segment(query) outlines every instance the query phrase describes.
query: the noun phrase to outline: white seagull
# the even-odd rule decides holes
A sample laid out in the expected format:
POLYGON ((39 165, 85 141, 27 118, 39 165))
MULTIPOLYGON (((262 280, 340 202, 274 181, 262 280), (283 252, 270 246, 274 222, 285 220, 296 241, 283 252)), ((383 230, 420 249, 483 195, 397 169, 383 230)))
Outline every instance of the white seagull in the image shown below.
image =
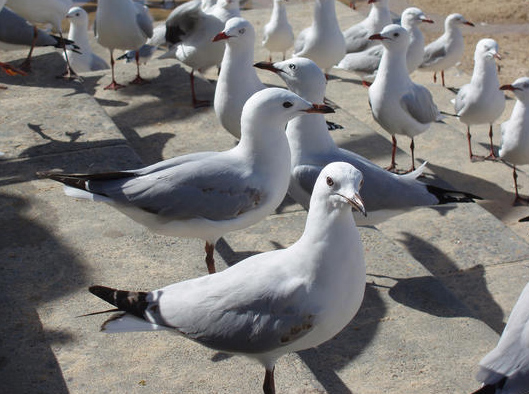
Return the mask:
POLYGON ((479 362, 480 369, 477 375, 477 380, 483 383, 483 387, 472 394, 526 394, 529 386, 529 283, 523 290, 510 315, 503 332, 496 347, 479 362))
POLYGON ((254 62, 254 54, 255 32, 252 24, 243 18, 236 17, 228 20, 223 31, 215 36, 214 41, 226 40, 226 46, 215 91, 214 102, 215 112, 223 127, 237 139, 241 138, 241 114, 245 103, 254 93, 266 87, 259 79, 253 66, 254 62))
MULTIPOLYGON (((7 0, 5 5, 18 15, 27 20, 32 24, 39 23, 51 25, 53 31, 58 33, 62 40, 63 37, 62 32, 62 22, 69 10, 73 5, 72 0, 7 0)), ((65 74, 69 77, 75 77, 76 75, 72 69, 66 56, 66 63, 67 69, 65 74)), ((27 59, 31 58, 32 52, 35 45, 32 44, 27 59)), ((38 34, 36 25, 34 28, 34 40, 36 40, 38 34)), ((62 45, 63 52, 67 52, 63 40, 62 45)), ((30 68, 30 64, 28 60, 24 67, 30 68)))
POLYGON ((202 72, 211 67, 220 66, 223 56, 225 47, 224 42, 214 42, 213 38, 224 29, 226 23, 230 18, 240 16, 239 0, 219 0, 215 5, 209 6, 205 12, 201 0, 195 0, 181 5, 173 10, 166 20, 166 33, 165 37, 168 44, 173 46, 169 53, 163 57, 175 56, 177 60, 192 68, 190 75, 192 102, 195 108, 209 104, 209 101, 197 100, 195 91, 194 76, 195 71, 202 72))
POLYGON ((389 4, 389 0, 369 0, 367 4, 372 4, 371 9, 368 15, 365 19, 349 28, 343 32, 346 45, 346 52, 349 53, 362 51, 373 45, 373 42, 369 40, 370 36, 379 32, 387 25, 392 23, 391 15, 388 4, 389 4))
POLYGON ((301 114, 317 112, 322 113, 335 112, 328 106, 315 106, 291 92, 277 88, 269 88, 256 93, 245 104, 242 115, 242 131, 240 143, 228 151, 195 153, 169 159, 141 169, 115 172, 107 174, 72 175, 41 172, 40 176, 51 178, 67 185, 66 193, 71 196, 105 202, 156 233, 170 236, 199 238, 206 241, 206 262, 210 273, 215 271, 213 255, 215 243, 225 233, 247 227, 265 218, 281 203, 288 189, 290 169, 290 152, 285 132, 286 122, 301 114))
MULTIPOLYGON (((418 26, 423 22, 430 23, 434 22, 424 14, 419 8, 413 7, 409 7, 402 12, 401 19, 401 25, 408 31, 410 40, 406 56, 407 69, 410 74, 422 63, 424 52, 424 38, 418 26)), ((337 68, 357 73, 365 80, 370 80, 374 79, 382 57, 383 47, 381 44, 372 46, 360 52, 347 53, 337 66, 337 68)))
POLYGON ((286 51, 294 45, 294 35, 292 27, 288 20, 285 4, 286 0, 274 0, 273 3, 272 13, 269 22, 265 24, 263 31, 263 36, 262 45, 269 50, 269 61, 272 61, 272 53, 279 52, 283 54, 283 61, 286 57, 286 51))
POLYGON ((499 153, 500 158, 512 164, 513 166, 513 175, 515 190, 515 204, 519 201, 528 201, 528 198, 522 198, 518 192, 516 165, 529 164, 529 77, 521 77, 511 84, 501 86, 500 90, 509 90, 513 92, 517 99, 516 103, 512 111, 510 119, 501 124, 501 131, 502 135, 499 153))
POLYGON ((108 69, 110 68, 106 61, 94 53, 91 48, 88 35, 88 25, 89 21, 87 12, 82 7, 72 7, 69 11, 66 16, 70 23, 70 28, 68 38, 74 42, 79 46, 79 51, 74 51, 67 49, 65 57, 67 56, 73 69, 80 73, 108 69))
MULTIPOLYGON (((291 176, 289 188, 290 196, 308 210, 310 199, 315 182, 321 171, 327 164, 337 161, 348 162, 362 172, 364 180, 362 193, 368 215, 364 216, 355 212, 355 220, 358 226, 376 225, 393 216, 424 206, 430 206, 458 202, 472 202, 477 197, 466 193, 451 191, 418 181, 417 177, 422 173, 425 164, 410 174, 398 175, 385 170, 358 154, 338 147, 329 133, 324 117, 318 113, 293 119, 288 124, 286 132, 291 152, 291 176)), ((285 81, 289 89, 310 102, 323 103, 326 86, 326 80, 324 75, 313 61, 302 58, 295 58, 275 63, 259 63, 255 66, 275 72, 285 81)))
POLYGON ((406 62, 406 53, 409 41, 408 32, 401 26, 393 24, 385 27, 380 34, 375 34, 369 38, 373 40, 381 40, 384 50, 380 65, 375 80, 369 88, 369 102, 374 119, 392 136, 392 148, 391 163, 388 169, 393 171, 396 167, 395 158, 397 143, 395 134, 406 135, 411 138, 411 154, 412 164, 410 170, 414 170, 414 137, 429 129, 431 123, 441 117, 439 111, 433 100, 432 95, 424 86, 416 84, 409 77, 406 62))
POLYGON ((461 60, 464 52, 464 37, 459 27, 462 25, 475 26, 472 22, 467 21, 461 14, 455 13, 446 17, 444 27, 444 33, 439 38, 427 45, 424 49, 424 58, 418 69, 421 71, 434 71, 433 77, 434 83, 437 81, 436 72, 441 71, 442 86, 445 86, 444 74, 444 70, 454 66, 461 60))
MULTIPOLYGON (((99 0, 97 5, 96 16, 94 27, 95 35, 99 44, 110 50, 110 61, 112 77, 112 82, 103 89, 116 90, 124 86, 116 83, 114 70, 115 64, 113 53, 115 49, 128 50, 138 50, 153 34, 153 22, 147 8, 140 3, 136 3, 131 0, 99 0)), ((136 57, 137 69, 137 77, 130 83, 139 84, 146 82, 140 77, 139 68, 139 57, 136 57)))
POLYGON ((499 90, 500 86, 497 74, 497 67, 495 59, 502 59, 498 52, 498 44, 492 39, 486 38, 480 40, 476 46, 474 57, 474 69, 470 83, 462 86, 458 92, 454 102, 454 107, 459 120, 467 125, 467 135, 470 160, 474 160, 479 157, 472 154, 471 142, 470 125, 483 124, 489 124, 490 153, 487 158, 496 159, 493 143, 493 130, 492 125, 501 115, 505 107, 505 97, 503 91, 499 90))
POLYGON ((150 292, 137 292, 121 291, 101 286, 90 286, 90 292, 119 308, 123 313, 108 319, 101 328, 108 333, 135 331, 170 330, 215 350, 248 356, 260 362, 265 367, 264 394, 275 394, 274 373, 275 362, 283 355, 320 345, 339 333, 357 313, 364 297, 366 274, 363 246, 350 208, 365 212, 359 192, 363 175, 350 164, 337 162, 325 167, 316 183, 304 231, 299 240, 287 249, 271 251, 250 257, 219 273, 178 283, 150 292))
POLYGON ((299 33, 294 45, 294 57, 304 57, 312 60, 327 74, 330 69, 337 64, 345 56, 345 41, 337 20, 335 6, 335 0, 315 0, 314 16, 312 25, 299 33))

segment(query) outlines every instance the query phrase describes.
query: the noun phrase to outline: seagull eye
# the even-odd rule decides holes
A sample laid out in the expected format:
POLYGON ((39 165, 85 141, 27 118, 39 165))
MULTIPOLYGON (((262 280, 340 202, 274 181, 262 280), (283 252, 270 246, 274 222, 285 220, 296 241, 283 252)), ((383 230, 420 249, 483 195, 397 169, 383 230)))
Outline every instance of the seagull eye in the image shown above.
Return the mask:
POLYGON ((78 13, 74 14, 77 16, 80 16, 80 14, 78 13))
POLYGON ((296 69, 296 65, 294 64, 290 64, 289 67, 291 70, 295 70, 296 69))
POLYGON ((327 185, 330 187, 332 187, 334 184, 334 182, 332 178, 331 177, 327 177, 326 180, 327 185))
POLYGON ((239 30, 239 34, 241 34, 241 35, 245 33, 245 29, 243 28, 239 30))
POLYGON ((395 37, 399 37, 399 33, 394 33, 393 36, 395 37))
POLYGON ((293 103, 286 101, 288 102, 284 102, 283 105, 284 108, 289 108, 293 106, 293 103))

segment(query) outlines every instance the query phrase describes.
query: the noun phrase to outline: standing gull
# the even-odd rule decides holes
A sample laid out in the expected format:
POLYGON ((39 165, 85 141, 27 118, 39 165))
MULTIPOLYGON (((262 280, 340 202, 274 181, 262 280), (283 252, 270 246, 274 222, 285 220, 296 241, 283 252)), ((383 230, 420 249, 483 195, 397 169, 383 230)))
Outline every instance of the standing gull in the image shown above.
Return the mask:
POLYGON ((224 42, 214 42, 213 37, 223 30, 228 19, 240 16, 239 0, 220 0, 214 5, 209 7, 204 11, 202 1, 196 0, 184 4, 174 9, 166 21, 166 33, 165 37, 168 44, 174 46, 170 52, 180 61, 192 69, 190 75, 192 101, 194 108, 209 105, 209 101, 197 100, 196 95, 194 74, 195 70, 202 73, 210 67, 219 66, 222 60, 225 47, 224 42))
POLYGON ((339 333, 357 313, 364 297, 366 274, 363 246, 350 208, 366 213, 359 193, 363 174, 348 163, 332 163, 323 170, 316 183, 304 231, 299 240, 287 249, 271 251, 250 257, 219 273, 178 283, 150 292, 121 291, 101 286, 91 286, 89 291, 125 312, 109 319, 102 325, 102 330, 109 333, 136 331, 170 330, 215 350, 248 356, 260 362, 265 367, 264 394, 275 394, 274 371, 275 363, 281 356, 320 345, 339 333))
POLYGON ((461 60, 464 50, 464 40, 463 35, 459 27, 462 25, 475 26, 472 22, 467 21, 461 14, 455 13, 450 15, 445 19, 444 32, 439 38, 427 45, 424 49, 424 58, 422 63, 419 67, 419 71, 434 71, 433 77, 434 83, 437 81, 437 71, 441 71, 442 85, 445 87, 444 70, 454 66, 461 60))
POLYGON ((470 125, 483 124, 489 124, 490 153, 487 158, 496 159, 493 143, 493 130, 492 125, 501 115, 505 107, 505 97, 503 91, 500 90, 495 59, 501 59, 496 41, 486 38, 481 40, 477 43, 474 58, 474 68, 470 83, 463 85, 457 94, 454 103, 454 107, 459 120, 467 125, 467 136, 470 160, 474 160, 479 157, 472 154, 470 125))
POLYGON ((432 122, 436 121, 441 116, 433 100, 431 93, 424 86, 413 83, 409 76, 406 63, 406 53, 409 41, 408 32, 403 27, 393 24, 385 27, 380 34, 372 35, 370 39, 381 40, 384 50, 380 65, 375 80, 369 88, 369 102, 374 119, 392 136, 392 146, 391 163, 388 169, 394 171, 396 167, 395 158, 397 143, 395 134, 406 135, 411 138, 410 148, 411 152, 411 166, 410 171, 415 169, 414 160, 414 137, 427 130, 432 122))
MULTIPOLYGON (((406 60, 408 71, 411 74, 422 62, 424 54, 424 38, 418 26, 424 22, 433 24, 433 20, 429 19, 421 10, 415 7, 409 7, 402 12, 401 19, 401 24, 408 32, 410 40, 406 55, 406 60)), ((347 53, 337 66, 338 68, 357 73, 365 80, 370 80, 374 79, 382 57, 383 50, 383 46, 379 44, 370 47, 361 52, 347 53)))
POLYGON ((517 79, 514 83, 501 86, 500 90, 511 90, 515 95, 517 99, 509 120, 501 124, 502 139, 499 154, 500 158, 512 164, 513 166, 513 175, 515 191, 515 198, 514 203, 521 201, 527 202, 528 198, 522 198, 518 192, 516 165, 529 164, 529 77, 523 77, 517 79))
POLYGON ((67 56, 73 69, 81 73, 92 71, 102 70, 110 68, 106 61, 94 53, 91 48, 88 35, 88 14, 82 7, 72 7, 69 11, 66 16, 70 23, 70 28, 68 38, 74 42, 79 46, 79 51, 75 52, 69 49, 67 49, 65 57, 67 56))
POLYGON ((206 262, 210 273, 215 272, 213 255, 215 243, 225 233, 247 227, 258 222, 271 213, 281 203, 288 189, 290 166, 290 152, 285 132, 287 122, 300 114, 334 112, 328 106, 315 106, 284 89, 270 88, 258 92, 248 100, 244 107, 241 121, 242 127, 241 140, 237 146, 225 152, 206 152, 190 154, 163 161, 142 169, 90 175, 69 175, 46 173, 40 175, 67 184, 67 195, 109 203, 118 210, 157 233, 170 236, 201 238, 206 242, 206 262))
POLYGON ((313 22, 311 26, 301 31, 295 42, 294 49, 294 57, 304 57, 312 60, 327 74, 331 67, 335 66, 345 56, 345 41, 337 20, 335 6, 335 0, 315 0, 315 4, 313 22))
POLYGON ((256 92, 265 88, 257 75, 254 66, 254 54, 255 32, 252 24, 245 19, 236 17, 228 20, 223 31, 215 36, 214 41, 226 40, 226 46, 215 91, 214 102, 215 112, 223 127, 237 139, 241 138, 241 115, 245 102, 256 92))
MULTIPOLYGON (((62 31, 62 21, 65 17, 68 11, 73 5, 72 0, 7 0, 6 6, 18 15, 32 23, 41 23, 51 25, 54 32, 58 32, 61 39, 63 38, 62 31)), ((23 64, 28 70, 30 67, 30 61, 37 36, 37 27, 34 25, 34 40, 27 58, 27 62, 23 64)), ((66 62, 66 74, 69 78, 77 76, 70 66, 67 56, 65 54, 66 62)), ((66 48, 62 40, 62 46, 63 52, 66 52, 66 48)))
MULTIPOLYGON (((152 19, 146 7, 140 3, 135 3, 131 0, 99 0, 97 8, 94 28, 97 41, 103 46, 110 50, 110 60, 112 79, 111 83, 103 89, 110 89, 115 90, 124 87, 116 82, 114 70, 115 66, 115 61, 113 55, 114 49, 129 50, 137 50, 145 43, 147 39, 153 35, 153 28, 152 19)), ((136 84, 140 84, 144 82, 140 75, 139 68, 139 55, 136 56, 137 70, 137 74, 135 79, 131 83, 136 84)))
POLYGON ((510 315, 506 325, 496 347, 479 362, 480 369, 477 375, 477 380, 483 383, 483 387, 472 394, 526 394, 529 386, 529 283, 523 290, 510 315))
POLYGON ((392 23, 390 10, 389 9, 389 0, 369 0, 367 4, 372 4, 371 9, 368 15, 365 19, 349 28, 345 31, 343 33, 346 45, 346 52, 349 53, 362 51, 373 45, 373 42, 369 40, 370 36, 379 32, 387 25, 392 23))
MULTIPOLYGON (((451 191, 422 183, 416 179, 422 172, 425 165, 410 174, 398 175, 385 170, 356 153, 337 147, 328 131, 325 118, 318 113, 292 119, 288 124, 286 133, 291 151, 291 176, 288 194, 305 208, 309 209, 310 198, 317 178, 321 171, 327 164, 337 161, 348 162, 362 172, 364 180, 362 195, 369 215, 365 216, 355 213, 356 225, 375 225, 393 216, 424 206, 430 206, 458 202, 471 202, 477 197, 466 193, 451 191)), ((259 63, 255 66, 275 72, 283 79, 291 91, 311 102, 321 103, 324 99, 326 84, 324 75, 314 62, 303 58, 295 58, 277 63, 259 63)))
POLYGON ((279 52, 283 54, 283 61, 286 57, 286 52, 294 43, 294 35, 292 27, 289 22, 287 16, 285 4, 286 0, 273 0, 273 7, 271 17, 268 23, 264 25, 263 34, 263 38, 262 45, 269 50, 269 61, 272 61, 272 53, 279 52))

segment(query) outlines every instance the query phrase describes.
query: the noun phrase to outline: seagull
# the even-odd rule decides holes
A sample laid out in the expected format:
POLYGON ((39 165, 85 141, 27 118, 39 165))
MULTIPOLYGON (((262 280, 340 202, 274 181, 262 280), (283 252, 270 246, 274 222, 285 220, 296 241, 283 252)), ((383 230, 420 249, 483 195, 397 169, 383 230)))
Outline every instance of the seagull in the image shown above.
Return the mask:
POLYGON ((136 331, 170 330, 215 350, 252 357, 265 367, 263 393, 275 394, 274 373, 275 363, 281 356, 320 345, 339 333, 355 316, 363 300, 366 280, 366 271, 363 247, 351 210, 365 211, 359 192, 362 181, 362 173, 349 164, 337 162, 324 168, 316 183, 304 231, 300 239, 287 249, 271 251, 252 256, 221 272, 173 284, 151 292, 120 291, 102 286, 91 286, 88 291, 124 311, 103 323, 102 331, 109 333, 136 331))
POLYGON ((301 31, 296 40, 294 46, 294 57, 304 57, 312 60, 327 74, 331 67, 335 66, 345 55, 345 43, 343 35, 339 27, 336 15, 335 6, 335 0, 315 0, 315 4, 313 22, 311 26, 301 31))
MULTIPOLYGON (((0 50, 16 50, 34 46, 35 47, 51 46, 62 49, 64 45, 73 50, 80 48, 70 40, 49 34, 43 30, 33 27, 29 22, 6 7, 0 10, 0 50)), ((27 70, 31 60, 32 49, 21 67, 27 70)))
MULTIPOLYGON (((58 32, 59 36, 63 39, 62 30, 62 22, 69 10, 73 5, 72 0, 7 0, 6 5, 15 13, 33 24, 40 23, 51 25, 54 32, 58 32)), ((33 26, 34 32, 34 40, 27 58, 23 66, 26 70, 30 70, 30 61, 37 38, 38 34, 37 26, 33 26)), ((67 55, 65 55, 67 69, 65 74, 70 78, 77 77, 75 72, 71 67, 68 60, 67 55)), ((66 54, 66 48, 63 41, 62 49, 66 54)))
MULTIPOLYGON (((325 118, 317 113, 308 116, 298 117, 288 123, 286 132, 291 150, 291 176, 288 194, 308 211, 311 194, 316 180, 321 171, 327 164, 337 161, 347 162, 362 172, 365 183, 362 189, 366 209, 369 215, 365 216, 355 213, 355 223, 360 226, 373 226, 399 214, 424 206, 431 206, 457 202, 472 202, 479 197, 466 193, 447 190, 418 181, 417 177, 421 175, 426 163, 410 174, 398 175, 385 170, 356 153, 337 147, 328 131, 325 118)), ((287 85, 289 89, 310 102, 323 103, 326 86, 326 80, 324 75, 315 63, 308 59, 294 58, 282 62, 274 63, 257 63, 257 67, 275 72, 287 85)))
MULTIPOLYGON (((407 69, 410 74, 422 63, 424 52, 424 38, 418 26, 422 23, 433 23, 433 20, 427 17, 419 8, 413 7, 409 7, 402 12, 401 19, 401 24, 408 32, 410 40, 406 56, 407 69)), ((380 44, 369 47, 361 52, 347 53, 337 66, 337 68, 357 73, 365 80, 373 80, 375 76, 381 60, 384 47, 380 44)))
POLYGON ((124 60, 128 63, 136 60, 136 53, 138 53, 139 60, 138 60, 140 64, 146 64, 152 57, 157 50, 162 46, 167 45, 165 37, 166 31, 166 27, 164 23, 153 28, 153 36, 148 39, 145 44, 141 46, 138 50, 132 50, 128 51, 123 55, 117 58, 116 60, 124 60))
POLYGON ((385 27, 382 32, 371 36, 371 40, 381 40, 384 50, 379 69, 373 83, 369 88, 369 102, 374 119, 392 136, 392 150, 391 163, 387 170, 395 170, 396 166, 395 159, 397 144, 395 134, 403 134, 411 138, 411 171, 415 170, 414 161, 414 137, 429 129, 431 123, 440 118, 440 114, 428 89, 411 81, 408 72, 406 62, 406 53, 409 41, 408 32, 401 26, 393 24, 385 27))
POLYGON ((271 17, 269 21, 264 27, 262 45, 269 50, 269 61, 272 61, 272 52, 279 52, 283 54, 283 61, 286 57, 286 51, 294 45, 294 35, 292 27, 289 22, 287 16, 285 4, 286 0, 273 0, 273 7, 271 17))
POLYGON ((72 7, 67 14, 66 17, 70 22, 70 28, 68 38, 74 42, 79 46, 79 51, 75 52, 68 50, 66 51, 65 60, 67 56, 73 69, 81 73, 102 70, 110 68, 106 61, 94 53, 91 48, 88 35, 88 14, 82 7, 72 7))
MULTIPOLYGON (((137 50, 145 43, 147 39, 153 35, 153 22, 147 7, 140 3, 136 3, 131 0, 98 0, 94 30, 98 43, 110 50, 110 61, 112 76, 112 80, 110 84, 103 89, 116 90, 125 86, 116 83, 114 70, 115 66, 115 61, 113 55, 114 49, 131 50, 137 50)), ((139 56, 136 57, 137 67, 137 77, 130 83, 139 84, 146 82, 141 77, 139 71, 139 56)))
POLYGON ((472 394, 525 394, 529 385, 529 292, 529 283, 523 290, 510 315, 503 332, 496 347, 479 362, 480 369, 477 375, 477 380, 483 383, 483 387, 472 394))
POLYGON ((433 77, 434 83, 437 81, 436 71, 441 71, 442 86, 445 86, 444 74, 444 70, 456 65, 462 58, 464 50, 464 39, 459 26, 463 25, 474 26, 472 22, 467 21, 461 14, 455 13, 450 15, 445 19, 444 32, 439 38, 427 45, 424 49, 424 56, 422 64, 420 64, 418 69, 421 71, 434 71, 433 77))
POLYGON ((301 114, 310 113, 329 113, 334 111, 328 106, 315 106, 291 92, 278 88, 268 88, 253 95, 245 104, 241 120, 242 128, 241 139, 238 145, 228 151, 195 153, 169 159, 141 169, 90 175, 74 175, 50 173, 40 173, 40 177, 48 177, 68 185, 66 193, 71 196, 106 202, 133 219, 156 233, 171 236, 200 238, 206 242, 206 262, 210 273, 215 272, 213 254, 216 241, 227 232, 245 228, 265 218, 281 203, 288 189, 290 166, 290 151, 284 130, 288 121, 301 114))
POLYGON ((368 15, 365 19, 349 28, 343 32, 346 44, 346 52, 350 53, 362 51, 373 45, 373 42, 369 40, 370 36, 379 32, 387 25, 392 23, 391 15, 388 4, 389 4, 389 0, 369 0, 367 4, 372 4, 371 9, 368 15))
POLYGON ((513 166, 513 175, 515 190, 515 198, 514 203, 521 201, 529 201, 527 198, 522 198, 518 192, 516 165, 529 164, 529 77, 522 77, 517 79, 514 83, 501 86, 500 89, 512 91, 515 95, 517 99, 509 120, 501 124, 502 139, 499 154, 500 158, 512 164, 513 166))
POLYGON ((165 38, 169 45, 173 45, 173 49, 164 57, 175 56, 177 60, 191 67, 190 79, 191 85, 192 103, 195 108, 210 104, 209 101, 197 100, 195 91, 194 76, 195 69, 201 73, 211 67, 219 66, 223 57, 225 46, 223 42, 213 41, 214 36, 224 29, 226 23, 230 18, 240 16, 239 0, 219 0, 215 5, 209 6, 205 12, 201 0, 196 0, 184 4, 174 9, 166 20, 166 33, 165 38))
POLYGON ((505 95, 500 89, 497 73, 497 68, 495 59, 502 59, 498 52, 498 44, 492 39, 486 38, 480 40, 476 46, 474 57, 474 68, 470 83, 463 86, 458 92, 454 103, 454 107, 459 120, 467 125, 467 135, 470 160, 472 161, 479 158, 472 153, 471 142, 470 125, 481 124, 489 124, 490 153, 487 158, 496 159, 496 156, 494 152, 492 123, 501 116, 505 107, 505 95))
POLYGON ((252 24, 242 17, 236 17, 228 20, 223 31, 214 37, 214 41, 226 40, 226 46, 215 91, 214 102, 215 112, 223 127, 237 139, 241 138, 241 115, 245 102, 256 92, 266 87, 259 79, 253 66, 254 60, 254 54, 255 32, 252 24))

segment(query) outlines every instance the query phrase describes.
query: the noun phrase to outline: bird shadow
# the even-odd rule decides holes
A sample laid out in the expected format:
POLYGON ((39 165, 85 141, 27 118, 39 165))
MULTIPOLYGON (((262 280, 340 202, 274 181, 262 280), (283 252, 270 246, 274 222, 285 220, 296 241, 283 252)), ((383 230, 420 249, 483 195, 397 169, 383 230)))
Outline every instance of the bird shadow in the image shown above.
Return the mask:
POLYGON ((215 246, 215 250, 217 251, 224 261, 228 266, 232 266, 245 259, 254 255, 261 253, 263 252, 258 251, 234 251, 233 249, 226 241, 222 236, 217 242, 215 246))

